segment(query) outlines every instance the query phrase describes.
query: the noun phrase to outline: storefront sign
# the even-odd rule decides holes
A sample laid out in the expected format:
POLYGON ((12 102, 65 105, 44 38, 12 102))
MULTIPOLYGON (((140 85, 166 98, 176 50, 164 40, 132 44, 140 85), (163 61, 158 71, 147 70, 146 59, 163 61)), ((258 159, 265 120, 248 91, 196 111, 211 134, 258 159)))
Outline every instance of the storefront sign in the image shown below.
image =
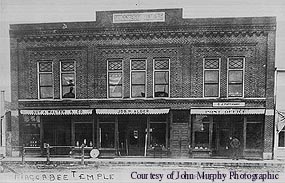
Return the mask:
POLYGON ((24 115, 79 115, 92 114, 92 109, 66 109, 64 110, 20 110, 20 113, 24 115))
POLYGON ((169 113, 169 109, 96 109, 96 113, 99 114, 118 114, 116 115, 123 114, 165 114, 169 113))
POLYGON ((265 109, 191 109, 191 114, 199 114, 216 115, 237 115, 254 114, 263 114, 265 113, 265 109))
POLYGON ((113 23, 127 23, 144 22, 164 22, 165 20, 165 12, 146 12, 144 13, 123 13, 113 14, 113 23))
POLYGON ((245 106, 245 102, 213 102, 213 107, 244 107, 245 106))

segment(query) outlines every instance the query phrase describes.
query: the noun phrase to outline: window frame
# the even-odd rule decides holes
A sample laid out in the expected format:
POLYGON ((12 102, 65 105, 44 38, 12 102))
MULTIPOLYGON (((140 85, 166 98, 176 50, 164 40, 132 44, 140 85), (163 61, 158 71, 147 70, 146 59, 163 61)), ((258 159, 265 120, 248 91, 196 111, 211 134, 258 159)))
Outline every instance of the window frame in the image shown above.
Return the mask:
MULTIPOLYGON (((171 97, 170 92, 171 94, 170 89, 171 89, 170 85, 171 87, 170 82, 170 58, 154 58, 153 61, 153 98, 169 98, 171 97), (155 94, 155 85, 156 87, 155 80, 155 73, 157 72, 168 72, 168 96, 166 97, 156 97, 155 94), (168 60, 168 69, 161 69, 159 70, 155 69, 155 63, 157 60, 161 60, 163 59, 168 60)), ((159 85, 163 85, 161 84, 156 84, 159 85)))
POLYGON ((130 98, 146 98, 147 94, 147 59, 131 59, 130 62, 130 98), (144 72, 145 77, 144 80, 145 78, 144 83, 144 90, 145 96, 143 97, 133 97, 132 94, 132 86, 142 86, 142 84, 133 84, 132 81, 132 73, 134 73, 135 72, 144 72), (141 60, 145 61, 145 69, 143 70, 137 69, 139 70, 133 70, 132 67, 132 61, 139 61, 137 60, 141 60))
POLYGON ((37 72, 38 88, 38 99, 43 100, 47 100, 54 99, 54 81, 53 66, 53 62, 48 60, 49 61, 38 61, 37 64, 37 72), (40 83, 40 75, 42 74, 51 74, 51 76, 52 82, 50 86, 41 86, 40 83), (41 88, 43 87, 52 87, 52 97, 50 98, 41 98, 41 88), (52 67, 52 70, 49 72, 42 71, 41 73, 40 68, 40 63, 42 63, 43 62, 50 62, 52 67))
POLYGON ((124 96, 124 75, 123 70, 124 66, 123 59, 108 59, 107 62, 107 98, 110 99, 122 99, 124 96), (120 83, 121 89, 121 97, 110 97, 110 91, 109 87, 112 86, 116 86, 114 85, 110 85, 109 80, 109 73, 121 73, 121 85, 120 83), (109 62, 113 62, 114 61, 120 61, 122 64, 122 69, 120 70, 109 70, 109 62))
MULTIPOLYGON (((165 146, 162 148, 166 150, 169 146, 170 134, 169 125, 170 125, 169 122, 168 115, 164 115, 160 117, 159 117, 161 115, 155 115, 157 116, 152 116, 155 118, 149 117, 148 121, 148 125, 147 125, 149 136, 148 134, 147 143, 147 149, 150 149, 154 147, 152 141, 154 131, 153 133, 151 126, 153 124, 165 124, 165 139, 164 137, 165 146), (165 119, 164 118, 166 119, 161 121, 156 119, 156 117, 158 117, 161 119, 165 119)), ((161 145, 160 147, 162 147, 161 145)))
POLYGON ((76 99, 76 91, 77 93, 76 88, 76 61, 74 60, 63 60, 61 61, 60 62, 60 98, 64 100, 71 100, 76 99), (74 74, 74 91, 75 97, 73 98, 64 98, 63 95, 64 95, 63 92, 62 74, 74 74), (62 63, 64 62, 73 62, 74 64, 74 71, 70 71, 64 72, 62 70, 62 63))
POLYGON ((279 148, 285 149, 285 127, 284 125, 283 129, 278 132, 278 138, 277 136, 278 141, 277 146, 279 148), (284 134, 283 139, 283 144, 284 142, 283 146, 280 146, 280 133, 283 133, 284 134))
POLYGON ((208 58, 203 58, 203 98, 219 98, 220 96, 220 88, 221 82, 220 83, 221 76, 220 78, 221 72, 221 58, 210 57, 208 58), (216 96, 205 96, 205 84, 207 85, 208 84, 214 84, 212 83, 205 83, 205 75, 205 71, 218 71, 218 92, 217 90, 218 95, 216 96), (218 61, 218 69, 206 69, 205 67, 205 63, 207 59, 211 60, 213 59, 217 59, 218 61))
POLYGON ((227 60, 227 98, 244 98, 244 86, 245 70, 245 57, 228 57, 227 60), (242 92, 241 96, 233 96, 229 95, 229 87, 232 83, 232 85, 237 84, 241 84, 239 83, 234 83, 236 82, 230 83, 229 82, 229 75, 230 71, 242 71, 242 92), (230 66, 229 67, 230 63, 230 59, 233 58, 241 58, 243 59, 242 64, 243 62, 243 66, 242 69, 231 69, 229 68, 230 66))

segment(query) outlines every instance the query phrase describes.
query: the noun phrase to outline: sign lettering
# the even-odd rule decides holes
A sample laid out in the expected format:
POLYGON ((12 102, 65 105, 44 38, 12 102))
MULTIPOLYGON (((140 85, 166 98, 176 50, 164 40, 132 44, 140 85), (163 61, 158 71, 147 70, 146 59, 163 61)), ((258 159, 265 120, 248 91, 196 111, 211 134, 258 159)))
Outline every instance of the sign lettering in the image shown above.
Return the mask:
POLYGON ((113 23, 127 23, 144 22, 165 22, 165 12, 147 12, 143 13, 121 13, 113 14, 113 23))

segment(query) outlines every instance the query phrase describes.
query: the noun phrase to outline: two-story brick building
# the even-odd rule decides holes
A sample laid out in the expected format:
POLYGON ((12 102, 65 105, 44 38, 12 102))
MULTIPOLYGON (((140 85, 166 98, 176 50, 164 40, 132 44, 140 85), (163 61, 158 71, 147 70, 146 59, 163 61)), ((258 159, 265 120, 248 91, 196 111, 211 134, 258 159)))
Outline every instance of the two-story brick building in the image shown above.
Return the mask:
POLYGON ((272 158, 273 148, 275 39, 276 21, 275 17, 204 18, 191 19, 182 17, 182 9, 156 9, 152 10, 104 11, 96 13, 96 21, 28 24, 10 25, 11 55, 12 98, 14 108, 12 114, 13 145, 22 145, 40 147, 45 143, 55 146, 61 146, 52 151, 57 154, 68 154, 69 150, 63 147, 78 146, 84 143, 89 147, 98 148, 103 155, 107 153, 116 156, 152 156, 158 148, 164 157, 230 157, 229 138, 236 137, 241 141, 240 153, 245 158, 272 158))

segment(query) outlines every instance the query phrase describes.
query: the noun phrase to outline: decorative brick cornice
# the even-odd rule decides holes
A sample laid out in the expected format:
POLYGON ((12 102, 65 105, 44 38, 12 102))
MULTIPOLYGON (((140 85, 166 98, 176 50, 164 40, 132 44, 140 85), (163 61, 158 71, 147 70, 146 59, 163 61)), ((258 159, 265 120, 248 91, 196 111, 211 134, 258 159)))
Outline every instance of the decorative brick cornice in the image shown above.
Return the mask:
POLYGON ((269 31, 275 30, 275 27, 271 26, 208 26, 198 26, 180 25, 182 26, 154 27, 150 28, 146 27, 145 28, 141 27, 136 29, 132 28, 126 28, 92 29, 88 28, 84 29, 56 30, 45 30, 41 31, 37 30, 31 31, 23 31, 15 30, 11 31, 15 37, 17 37, 18 41, 22 41, 26 42, 30 41, 34 42, 57 41, 68 41, 91 40, 108 40, 131 39, 145 39, 164 38, 199 37, 212 37, 251 36, 266 36, 269 31))

